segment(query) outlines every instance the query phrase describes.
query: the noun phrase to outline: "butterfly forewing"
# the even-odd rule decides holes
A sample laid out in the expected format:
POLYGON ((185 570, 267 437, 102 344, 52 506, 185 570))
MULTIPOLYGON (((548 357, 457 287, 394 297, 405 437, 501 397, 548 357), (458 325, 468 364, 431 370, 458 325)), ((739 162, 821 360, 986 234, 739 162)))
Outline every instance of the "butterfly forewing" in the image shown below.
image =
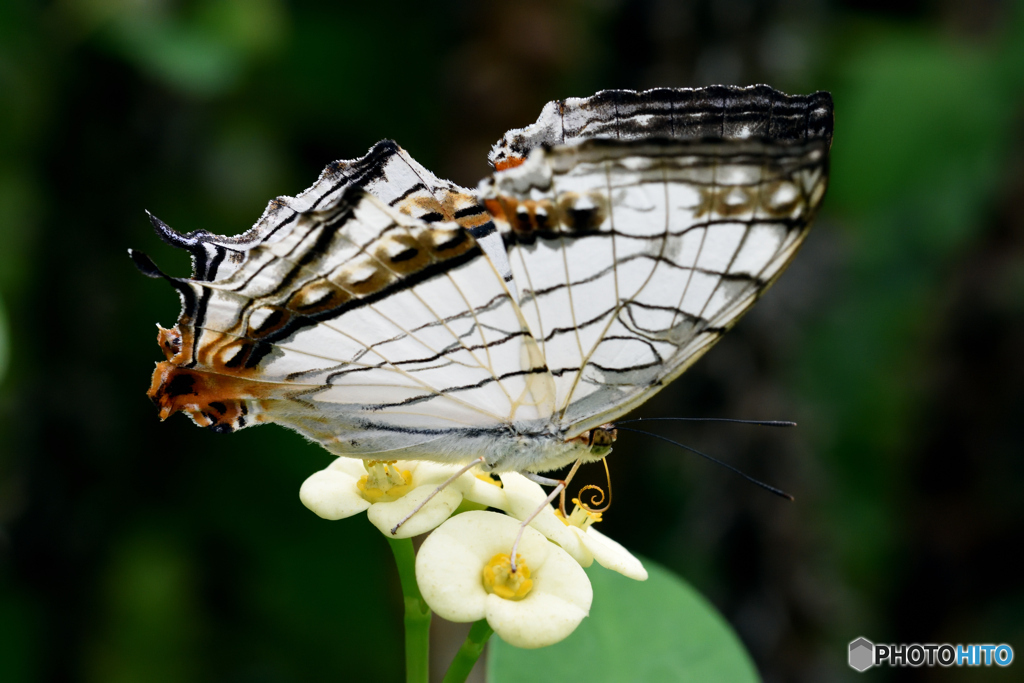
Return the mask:
MULTIPOLYGON (((829 136, 803 133, 807 140, 752 137, 750 132, 767 131, 771 115, 736 114, 736 106, 729 124, 741 137, 725 140, 644 140, 621 110, 643 121, 646 128, 669 129, 671 119, 654 120, 651 101, 632 93, 634 108, 627 109, 618 97, 618 116, 587 104, 563 113, 572 139, 578 129, 602 130, 619 136, 534 149, 524 164, 512 166, 484 185, 483 195, 508 246, 512 271, 521 291, 519 301, 531 330, 541 343, 556 384, 556 411, 569 437, 613 419, 643 402, 697 359, 744 313, 787 265, 801 243, 826 189, 829 136)), ((507 153, 498 145, 495 154, 524 153, 525 146, 543 134, 523 128, 505 138, 507 153)), ((543 115, 537 125, 550 137, 562 129, 543 115)), ((671 109, 662 101, 660 111, 671 109)))

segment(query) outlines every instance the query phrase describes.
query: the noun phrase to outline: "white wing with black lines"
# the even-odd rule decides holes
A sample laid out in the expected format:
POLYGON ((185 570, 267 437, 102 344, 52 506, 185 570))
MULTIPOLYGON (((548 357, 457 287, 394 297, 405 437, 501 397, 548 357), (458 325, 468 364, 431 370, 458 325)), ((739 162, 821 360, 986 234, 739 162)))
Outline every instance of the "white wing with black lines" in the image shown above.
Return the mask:
POLYGON ((239 268, 213 282, 172 279, 187 300, 177 328, 167 334, 176 337, 164 377, 154 381, 153 399, 169 408, 192 401, 197 422, 237 428, 260 418, 291 426, 337 452, 356 454, 415 447, 449 433, 484 435, 516 424, 550 420, 554 396, 546 366, 507 288, 504 278, 467 229, 454 222, 426 222, 397 210, 358 187, 349 187, 327 210, 307 212, 277 229, 274 238, 249 247, 239 268), (236 399, 233 409, 215 395, 218 386, 236 399))
POLYGON ((162 239, 191 252, 192 279, 169 278, 140 253, 132 256, 145 274, 166 279, 179 290, 183 305, 178 324, 158 336, 168 361, 158 363, 149 393, 164 416, 182 410, 200 425, 225 432, 262 421, 288 425, 337 454, 379 459, 412 458, 465 463, 482 454, 491 468, 546 471, 572 461, 588 449, 576 436, 632 409, 678 375, 714 343, 779 275, 798 249, 825 191, 832 124, 828 93, 792 98, 765 86, 613 91, 548 103, 536 124, 508 132, 490 153, 497 172, 474 193, 432 175, 392 141, 378 143, 361 159, 331 163, 309 191, 273 200, 252 230, 232 238, 201 231, 180 235, 152 217, 162 239))
POLYGON ((791 98, 761 89, 700 90, 701 102, 688 100, 695 91, 604 92, 591 99, 550 104, 535 126, 509 132, 491 155, 507 167, 478 190, 505 239, 525 318, 544 351, 556 385, 556 412, 569 437, 611 420, 640 404, 688 367, 724 333, 784 269, 800 245, 826 189, 832 111, 823 97, 791 98), (583 128, 590 139, 581 142, 573 137, 583 128), (546 146, 565 138, 574 144, 546 146), (716 139, 694 137, 702 130, 716 139))

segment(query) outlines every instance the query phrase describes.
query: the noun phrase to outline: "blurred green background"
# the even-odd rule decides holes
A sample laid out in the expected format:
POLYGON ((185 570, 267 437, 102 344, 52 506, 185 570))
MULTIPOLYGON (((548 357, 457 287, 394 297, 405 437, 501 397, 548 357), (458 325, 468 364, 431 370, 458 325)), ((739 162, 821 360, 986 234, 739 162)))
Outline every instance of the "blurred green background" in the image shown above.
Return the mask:
MULTIPOLYGON (((377 139, 392 137, 437 174, 472 187, 487 172, 486 151, 506 129, 531 123, 547 100, 604 89, 766 82, 789 92, 832 91, 836 108, 832 185, 820 219, 791 270, 716 350, 636 414, 791 419, 801 426, 789 431, 718 425, 660 426, 658 431, 704 449, 797 496, 788 504, 697 458, 640 435, 623 436, 610 459, 616 498, 602 530, 685 577, 723 611, 768 681, 852 680, 845 647, 859 635, 877 642, 1009 643, 1024 655, 1024 575, 1013 550, 1024 545, 1024 23, 1022 7, 1006 1, 750 0, 371 3, 287 2, 283 0, 3 0, 0 4, 0 680, 93 682, 401 680, 400 598, 386 543, 363 518, 328 524, 300 506, 297 488, 331 458, 293 433, 269 426, 226 436, 199 430, 180 415, 161 425, 144 394, 158 351, 153 323, 174 323, 178 300, 167 284, 139 276, 125 254, 128 246, 144 250, 171 273, 187 274, 187 258, 156 240, 142 211, 147 208, 180 231, 242 232, 276 194, 298 194, 331 160, 361 156, 377 139)), ((1024 661, 1007 670, 913 669, 870 673, 891 680, 1009 680, 1024 661)))

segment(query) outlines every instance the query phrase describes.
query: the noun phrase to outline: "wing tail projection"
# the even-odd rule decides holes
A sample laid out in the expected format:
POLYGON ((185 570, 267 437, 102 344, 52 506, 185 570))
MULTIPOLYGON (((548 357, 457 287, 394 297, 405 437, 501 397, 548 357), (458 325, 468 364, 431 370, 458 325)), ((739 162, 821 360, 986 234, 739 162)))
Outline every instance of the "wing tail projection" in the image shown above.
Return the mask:
POLYGON ((313 185, 295 197, 281 196, 269 202, 263 214, 250 230, 236 236, 223 236, 200 230, 184 234, 178 233, 150 213, 146 212, 159 237, 168 244, 187 250, 191 256, 193 269, 192 279, 211 282, 229 277, 242 264, 248 251, 259 245, 277 240, 303 214, 332 208, 348 191, 361 190, 408 215, 428 222, 453 221, 468 229, 473 229, 489 220, 471 193, 455 184, 438 178, 418 163, 393 141, 383 140, 372 147, 365 156, 358 159, 334 161, 327 166, 313 185))

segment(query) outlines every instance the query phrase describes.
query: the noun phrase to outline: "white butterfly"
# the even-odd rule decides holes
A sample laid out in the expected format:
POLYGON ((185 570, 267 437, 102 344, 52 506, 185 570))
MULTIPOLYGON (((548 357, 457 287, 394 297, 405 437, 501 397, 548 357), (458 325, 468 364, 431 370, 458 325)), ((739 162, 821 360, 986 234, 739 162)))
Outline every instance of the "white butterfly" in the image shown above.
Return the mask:
POLYGON ((548 103, 536 124, 508 132, 489 155, 497 171, 474 192, 437 178, 390 140, 376 144, 361 160, 333 162, 308 191, 274 200, 252 230, 233 238, 200 231, 181 236, 151 216, 161 238, 192 253, 193 279, 169 278, 138 251, 132 255, 142 271, 173 283, 184 305, 176 327, 158 334, 168 360, 158 364, 149 393, 163 418, 182 410, 200 425, 224 432, 268 421, 291 427, 336 454, 376 460, 421 459, 464 465, 480 457, 488 470, 538 472, 605 457, 615 436, 607 424, 644 402, 693 363, 748 309, 786 267, 801 244, 826 190, 833 106, 827 92, 792 98, 766 86, 600 92, 592 97, 548 103))

